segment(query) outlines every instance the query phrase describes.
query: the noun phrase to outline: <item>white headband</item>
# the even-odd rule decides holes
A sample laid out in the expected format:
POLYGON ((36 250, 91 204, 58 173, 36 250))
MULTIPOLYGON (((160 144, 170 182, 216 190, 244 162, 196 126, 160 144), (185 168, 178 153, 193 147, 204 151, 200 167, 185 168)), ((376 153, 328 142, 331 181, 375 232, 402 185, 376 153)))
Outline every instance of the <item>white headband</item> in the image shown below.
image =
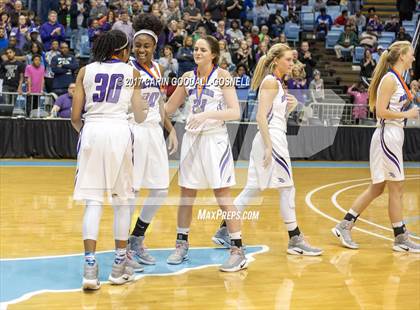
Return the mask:
POLYGON ((143 29, 139 31, 134 34, 133 41, 138 35, 145 34, 152 36, 155 41, 156 44, 158 42, 158 38, 156 34, 153 31, 145 29, 143 29))
POLYGON ((129 42, 127 37, 126 39, 126 40, 125 44, 121 47, 116 49, 114 49, 114 52, 120 51, 124 49, 128 46, 129 42))

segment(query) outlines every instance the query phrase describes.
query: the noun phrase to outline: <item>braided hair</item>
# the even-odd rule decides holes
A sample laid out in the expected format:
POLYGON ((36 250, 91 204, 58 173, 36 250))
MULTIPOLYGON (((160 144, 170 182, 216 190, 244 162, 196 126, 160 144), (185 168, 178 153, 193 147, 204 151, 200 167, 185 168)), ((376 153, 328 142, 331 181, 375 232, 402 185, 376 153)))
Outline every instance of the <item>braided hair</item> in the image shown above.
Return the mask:
POLYGON ((101 34, 94 42, 92 50, 93 56, 93 61, 98 62, 103 62, 108 60, 112 58, 112 56, 117 55, 122 51, 130 48, 128 39, 125 33, 119 30, 111 30, 111 31, 101 34))

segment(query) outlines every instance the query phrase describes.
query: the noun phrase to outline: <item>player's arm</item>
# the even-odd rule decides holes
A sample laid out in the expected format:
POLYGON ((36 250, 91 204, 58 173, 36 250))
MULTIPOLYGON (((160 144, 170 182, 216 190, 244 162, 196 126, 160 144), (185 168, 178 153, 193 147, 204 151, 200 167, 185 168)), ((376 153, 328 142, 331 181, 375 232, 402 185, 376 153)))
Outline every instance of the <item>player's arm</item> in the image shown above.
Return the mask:
POLYGON ((192 72, 186 72, 182 77, 181 82, 183 83, 180 85, 178 85, 174 92, 168 100, 165 105, 165 112, 167 115, 171 115, 176 112, 176 111, 184 102, 187 94, 186 91, 185 84, 191 82, 189 81, 191 73, 192 72))
POLYGON ((264 149, 264 160, 263 164, 265 168, 271 163, 272 155, 272 144, 269 131, 268 125, 268 121, 267 116, 272 107, 275 98, 278 92, 278 82, 274 79, 267 79, 261 84, 259 92, 260 92, 258 104, 258 108, 256 118, 258 124, 259 130, 263 140, 265 148, 264 149))
POLYGON ((166 129, 169 134, 168 137, 168 147, 169 153, 170 155, 176 152, 178 148, 178 142, 177 138, 176 131, 169 117, 165 112, 165 110, 163 96, 161 96, 159 102, 159 106, 160 110, 161 118, 163 121, 164 128, 166 129))
POLYGON ((395 112, 388 109, 388 105, 393 94, 396 90, 397 86, 395 80, 391 76, 387 76, 382 83, 376 92, 381 96, 377 96, 376 105, 376 114, 379 118, 384 119, 409 118, 417 118, 419 114, 419 108, 415 107, 407 111, 403 112, 395 112))
POLYGON ((82 67, 78 73, 76 80, 76 84, 75 91, 73 96, 71 116, 71 122, 74 129, 79 133, 83 125, 82 120, 82 114, 83 108, 85 101, 85 93, 83 85, 83 81, 85 74, 85 67, 82 67))
POLYGON ((134 114, 134 118, 137 123, 141 123, 142 122, 146 119, 148 112, 148 105, 146 101, 142 96, 141 93, 141 82, 140 73, 135 69, 133 69, 133 79, 134 77, 133 86, 133 93, 131 99, 131 107, 134 114))

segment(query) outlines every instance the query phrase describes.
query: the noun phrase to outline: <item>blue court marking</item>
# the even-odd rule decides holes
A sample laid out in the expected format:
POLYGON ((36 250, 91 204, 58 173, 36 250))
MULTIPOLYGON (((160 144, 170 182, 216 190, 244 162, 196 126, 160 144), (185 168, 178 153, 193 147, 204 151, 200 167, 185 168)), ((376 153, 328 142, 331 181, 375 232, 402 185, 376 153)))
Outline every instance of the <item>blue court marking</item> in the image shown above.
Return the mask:
MULTIPOLYGON (((67 291, 80 289, 83 274, 82 267, 83 269, 84 258, 83 254, 77 254, 73 255, 25 258, 11 259, 0 259, 0 272, 1 276, 0 289, 0 301, 2 305, 20 301, 29 298, 35 294, 47 291, 67 291)), ((146 266, 144 272, 137 274, 136 279, 146 276, 154 276, 173 275, 185 272, 192 269, 204 268, 210 266, 219 265, 227 259, 229 255, 229 250, 220 248, 190 248, 188 254, 189 260, 179 265, 168 265, 166 262, 167 257, 173 252, 173 249, 149 249, 150 253, 156 258, 156 265, 146 266)), ((99 264, 99 280, 106 282, 111 271, 114 257, 114 251, 107 251, 105 252, 97 253, 96 258, 99 264)), ((256 246, 246 246, 246 253, 250 261, 255 260, 250 256, 268 251, 268 247, 263 245, 256 246)))
MULTIPOLYGON (((328 162, 320 161, 322 162, 312 161, 292 161, 292 167, 297 168, 369 168, 369 162, 328 162)), ((76 167, 76 161, 63 161, 59 160, 55 161, 54 160, 48 161, 24 161, 4 160, 0 160, 0 167, 76 167)), ((420 162, 405 162, 404 165, 405 168, 420 168, 420 162)), ((238 161, 234 164, 236 168, 241 168, 248 169, 248 161, 238 161)), ((169 164, 170 168, 178 168, 179 166, 178 161, 170 161, 169 164)))

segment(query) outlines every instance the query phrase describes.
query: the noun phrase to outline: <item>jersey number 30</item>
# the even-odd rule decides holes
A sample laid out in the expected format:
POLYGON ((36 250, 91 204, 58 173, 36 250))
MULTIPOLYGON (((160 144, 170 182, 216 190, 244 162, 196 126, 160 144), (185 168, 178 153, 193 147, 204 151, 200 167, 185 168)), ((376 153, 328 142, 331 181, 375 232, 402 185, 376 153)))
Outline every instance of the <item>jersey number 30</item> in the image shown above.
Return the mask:
POLYGON ((124 78, 124 74, 113 74, 110 76, 107 74, 101 73, 96 74, 94 82, 97 84, 96 89, 97 93, 94 93, 92 98, 94 102, 98 103, 102 102, 117 103, 119 99, 121 93, 121 89, 123 85, 124 78))

